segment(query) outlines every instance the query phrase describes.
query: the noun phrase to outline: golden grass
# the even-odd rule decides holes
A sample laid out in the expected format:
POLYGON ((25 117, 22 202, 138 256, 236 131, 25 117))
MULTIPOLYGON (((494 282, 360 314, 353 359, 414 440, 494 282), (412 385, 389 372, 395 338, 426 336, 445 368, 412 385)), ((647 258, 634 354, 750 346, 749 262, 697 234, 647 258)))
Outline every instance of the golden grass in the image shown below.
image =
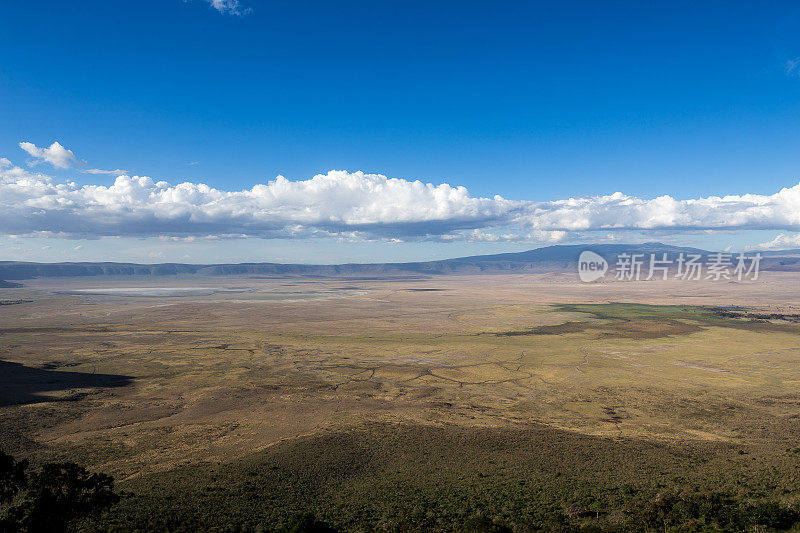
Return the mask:
MULTIPOLYGON (((586 434, 687 441, 788 442, 799 428, 796 416, 800 370, 800 326, 782 324, 780 328, 716 318, 691 303, 730 305, 747 301, 761 309, 791 308, 785 297, 788 277, 777 277, 739 288, 675 283, 607 284, 611 287, 497 276, 475 284, 475 278, 438 278, 428 281, 348 283, 359 290, 313 300, 255 301, 242 294, 227 298, 142 298, 66 297, 48 294, 43 286, 20 290, 35 302, 0 308, 0 359, 34 367, 50 361, 71 365, 69 371, 131 376, 134 382, 126 387, 52 391, 38 404, 0 406, 3 419, 10 421, 0 436, 0 445, 43 457, 82 457, 85 463, 125 477, 199 461, 228 461, 285 440, 376 421, 484 427, 514 426, 537 422, 586 434), (597 307, 568 305, 613 301, 674 304, 673 308, 614 304, 597 307), (446 291, 407 291, 425 287, 451 289, 446 291), (60 401, 78 392, 86 394, 75 401, 60 401)), ((315 292, 345 285, 343 281, 237 280, 241 284, 315 292)))

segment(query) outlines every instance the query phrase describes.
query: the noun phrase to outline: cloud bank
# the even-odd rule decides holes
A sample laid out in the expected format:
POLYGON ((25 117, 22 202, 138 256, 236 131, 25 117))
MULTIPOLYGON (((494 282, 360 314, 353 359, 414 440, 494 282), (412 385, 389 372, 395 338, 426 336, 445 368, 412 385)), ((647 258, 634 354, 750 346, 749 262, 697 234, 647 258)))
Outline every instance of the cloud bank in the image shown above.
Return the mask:
MULTIPOLYGON (((546 202, 471 196, 465 187, 420 182, 360 172, 332 171, 305 180, 291 181, 281 176, 244 190, 225 191, 200 183, 173 184, 142 176, 119 175, 112 185, 79 185, 73 182, 59 182, 52 177, 13 165, 8 159, 0 158, 0 235, 38 235, 89 238, 112 236, 179 238, 183 239, 252 237, 277 238, 331 237, 368 240, 446 240, 526 242, 555 242, 577 233, 634 230, 646 232, 759 229, 800 231, 800 183, 771 195, 752 194, 679 200, 668 196, 646 199, 619 193, 546 202)), ((71 160, 72 152, 55 142, 50 148, 22 147, 57 166, 71 160)))
POLYGON ((240 191, 223 191, 198 183, 171 184, 139 176, 118 176, 112 186, 59 183, 48 176, 13 166, 6 160, 0 171, 0 231, 5 234, 57 233, 67 236, 209 236, 232 235, 267 237, 287 237, 321 235, 341 235, 370 238, 407 238, 447 234, 459 229, 471 229, 505 222, 521 204, 498 197, 492 199, 471 197, 465 188, 388 178, 380 175, 334 171, 302 181, 290 181, 283 177, 240 191))

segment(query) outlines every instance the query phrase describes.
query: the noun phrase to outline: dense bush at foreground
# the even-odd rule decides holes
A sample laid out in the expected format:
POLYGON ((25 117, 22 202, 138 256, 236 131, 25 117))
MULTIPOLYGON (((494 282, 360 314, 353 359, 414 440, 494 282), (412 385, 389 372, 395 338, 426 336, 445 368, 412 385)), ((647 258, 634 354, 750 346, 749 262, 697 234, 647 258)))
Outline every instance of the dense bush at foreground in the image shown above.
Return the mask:
POLYGON ((538 531, 767 531, 800 528, 800 451, 793 448, 750 447, 703 443, 672 445, 656 442, 591 437, 537 426, 524 429, 476 429, 375 425, 354 430, 323 434, 274 446, 256 455, 229 464, 192 466, 159 475, 143 476, 125 484, 127 492, 99 526, 114 531, 370 531, 538 531))
POLYGON ((113 478, 104 474, 94 474, 73 463, 46 463, 36 472, 29 472, 27 460, 18 461, 0 450, 0 532, 59 533, 75 527, 88 526, 87 522, 118 501, 119 497, 114 491, 113 478))

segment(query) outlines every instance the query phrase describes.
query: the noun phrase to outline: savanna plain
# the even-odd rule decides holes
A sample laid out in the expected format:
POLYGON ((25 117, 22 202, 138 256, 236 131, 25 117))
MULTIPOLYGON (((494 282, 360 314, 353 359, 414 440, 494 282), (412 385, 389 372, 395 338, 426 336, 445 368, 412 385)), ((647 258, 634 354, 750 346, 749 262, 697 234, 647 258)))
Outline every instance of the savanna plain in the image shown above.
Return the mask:
POLYGON ((114 477, 122 499, 102 516, 74 525, 77 529, 123 531, 270 531, 274 530, 409 531, 625 531, 798 530, 800 526, 800 297, 798 273, 764 272, 757 281, 661 281, 581 283, 568 274, 535 274, 349 278, 251 277, 46 278, 26 281, 23 288, 0 289, 0 449, 35 463, 70 460, 114 477))

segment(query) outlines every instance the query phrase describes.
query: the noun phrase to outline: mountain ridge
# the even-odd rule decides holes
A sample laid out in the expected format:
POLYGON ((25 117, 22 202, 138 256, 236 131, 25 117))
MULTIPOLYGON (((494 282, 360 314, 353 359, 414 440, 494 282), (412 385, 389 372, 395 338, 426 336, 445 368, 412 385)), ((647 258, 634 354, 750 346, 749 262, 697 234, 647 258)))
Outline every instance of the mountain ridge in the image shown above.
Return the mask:
MULTIPOLYGON (((621 253, 666 254, 670 260, 681 254, 699 254, 704 257, 717 253, 697 248, 676 246, 655 242, 637 244, 554 245, 518 252, 460 257, 439 260, 408 262, 322 264, 253 262, 208 264, 172 263, 147 264, 111 262, 73 262, 47 263, 12 261, 0 261, 0 280, 20 280, 44 277, 127 276, 199 275, 213 276, 246 275, 350 276, 357 275, 438 274, 462 274, 524 272, 561 272, 574 269, 579 255, 583 250, 591 250, 606 258, 611 264, 621 253)), ((800 271, 800 250, 762 252, 764 270, 800 271)))

